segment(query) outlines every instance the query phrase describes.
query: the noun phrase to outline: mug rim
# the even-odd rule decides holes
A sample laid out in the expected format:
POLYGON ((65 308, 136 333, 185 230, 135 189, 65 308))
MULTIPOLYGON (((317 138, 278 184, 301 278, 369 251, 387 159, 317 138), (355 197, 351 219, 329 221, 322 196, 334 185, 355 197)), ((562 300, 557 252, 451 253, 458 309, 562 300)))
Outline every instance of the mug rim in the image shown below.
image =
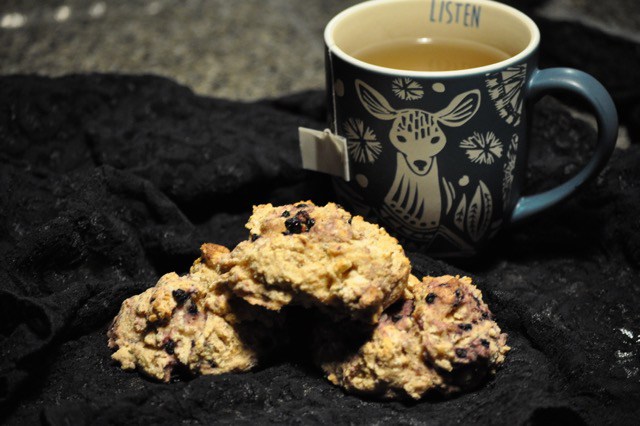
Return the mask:
POLYGON ((491 0, 464 0, 468 3, 481 5, 503 10, 526 25, 530 32, 531 37, 526 47, 517 54, 502 61, 480 67, 445 71, 418 71, 390 68, 371 64, 358 59, 348 54, 338 46, 333 36, 334 29, 344 18, 365 9, 382 4, 396 3, 403 0, 368 0, 345 9, 333 17, 326 26, 324 32, 324 40, 328 50, 346 62, 363 69, 386 75, 419 78, 435 78, 458 77, 466 76, 478 73, 485 73, 499 70, 513 64, 522 62, 536 50, 540 41, 540 31, 534 21, 526 14, 508 5, 491 0))

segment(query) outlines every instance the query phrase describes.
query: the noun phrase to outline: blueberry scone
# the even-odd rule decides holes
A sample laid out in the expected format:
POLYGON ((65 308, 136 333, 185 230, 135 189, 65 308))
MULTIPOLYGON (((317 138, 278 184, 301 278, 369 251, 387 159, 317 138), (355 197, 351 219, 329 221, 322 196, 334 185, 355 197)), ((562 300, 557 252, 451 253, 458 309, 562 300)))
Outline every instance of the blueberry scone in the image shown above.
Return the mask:
POLYGON ((408 397, 418 399, 428 393, 451 394, 475 388, 503 362, 509 348, 506 344, 506 334, 501 333, 479 291, 471 282, 471 278, 450 276, 426 277, 421 281, 412 276, 403 298, 386 310, 377 325, 367 332, 349 330, 345 327, 320 327, 317 338, 316 358, 331 382, 351 392, 375 395, 383 398, 400 399, 408 397))
POLYGON ((271 316, 267 311, 260 312, 241 300, 232 298, 227 289, 214 283, 220 272, 218 260, 229 252, 225 247, 206 243, 202 248, 202 256, 194 263, 189 274, 183 277, 171 272, 163 276, 155 286, 138 295, 125 300, 108 333, 110 348, 115 349, 112 358, 120 363, 123 369, 138 369, 152 377, 167 382, 175 370, 187 371, 193 374, 216 374, 231 372, 247 371, 257 364, 259 358, 269 350, 272 340, 270 329, 273 324, 271 316))
POLYGON ((237 246, 220 264, 226 272, 224 279, 233 293, 252 304, 278 311, 285 305, 294 304, 321 309, 335 317, 350 317, 370 323, 376 322, 383 310, 401 297, 410 273, 410 263, 398 241, 377 225, 369 223, 359 216, 353 216, 334 203, 319 207, 309 201, 275 207, 270 204, 254 206, 253 213, 246 226, 251 237, 237 246))

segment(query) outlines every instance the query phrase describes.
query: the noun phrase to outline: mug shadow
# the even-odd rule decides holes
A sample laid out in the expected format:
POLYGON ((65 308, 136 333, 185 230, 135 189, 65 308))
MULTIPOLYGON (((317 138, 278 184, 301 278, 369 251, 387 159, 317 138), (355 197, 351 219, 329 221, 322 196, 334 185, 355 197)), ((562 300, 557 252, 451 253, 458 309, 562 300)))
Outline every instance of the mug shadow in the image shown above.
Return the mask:
POLYGON ((501 262, 523 263, 542 262, 558 259, 591 260, 602 257, 606 259, 610 257, 614 242, 606 238, 605 226, 606 222, 602 217, 602 212, 598 211, 585 212, 574 200, 565 205, 555 209, 534 220, 519 226, 502 230, 495 238, 487 243, 475 256, 467 258, 453 258, 442 259, 461 269, 471 272, 486 272, 492 270, 501 262))

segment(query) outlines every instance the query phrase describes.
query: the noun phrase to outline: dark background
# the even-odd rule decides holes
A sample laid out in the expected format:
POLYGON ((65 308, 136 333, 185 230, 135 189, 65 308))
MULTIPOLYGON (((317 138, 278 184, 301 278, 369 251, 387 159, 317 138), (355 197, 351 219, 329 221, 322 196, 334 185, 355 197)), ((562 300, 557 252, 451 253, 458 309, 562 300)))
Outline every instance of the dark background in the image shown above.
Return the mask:
MULTIPOLYGON (((186 270, 204 240, 232 245, 247 235, 242 227, 253 203, 283 203, 309 198, 322 202, 334 198, 326 178, 300 171, 295 127, 324 125, 322 28, 330 17, 351 2, 232 1, 78 2, 4 1, 0 7, 0 318, 0 422, 57 424, 296 423, 361 423, 634 424, 640 400, 640 291, 637 284, 640 266, 640 145, 640 35, 640 3, 633 0, 597 2, 583 0, 513 1, 535 18, 542 30, 541 66, 572 66, 590 72, 603 82, 616 101, 623 126, 613 158, 600 176, 569 202, 518 229, 502 234, 481 258, 451 262, 475 276, 513 349, 497 376, 480 389, 447 401, 429 400, 414 404, 384 403, 350 396, 326 382, 303 355, 283 351, 280 358, 253 373, 200 378, 164 385, 121 370, 110 360, 105 333, 122 300, 154 284, 162 273, 186 270), (34 77, 33 73, 63 78, 34 77)), ((537 106, 530 154, 529 193, 550 187, 572 176, 589 157, 595 137, 593 121, 577 99, 545 99, 537 106)), ((410 253, 416 274, 455 272, 453 267, 410 253)))

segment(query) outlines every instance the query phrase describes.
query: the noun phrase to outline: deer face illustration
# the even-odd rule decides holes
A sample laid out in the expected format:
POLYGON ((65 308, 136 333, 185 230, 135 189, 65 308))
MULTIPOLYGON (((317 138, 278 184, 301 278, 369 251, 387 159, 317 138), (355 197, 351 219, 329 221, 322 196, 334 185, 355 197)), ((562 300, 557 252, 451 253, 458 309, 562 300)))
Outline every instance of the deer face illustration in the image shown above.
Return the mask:
POLYGON ((476 114, 480 104, 480 90, 467 91, 455 97, 448 106, 437 112, 432 113, 418 109, 394 109, 379 92, 360 80, 356 80, 356 90, 361 103, 368 112, 380 120, 392 120, 389 136, 389 140, 396 149, 396 168, 394 180, 385 197, 381 212, 387 218, 395 223, 400 223, 406 234, 415 239, 427 240, 433 237, 438 230, 442 213, 442 199, 439 174, 436 156, 440 153, 447 143, 447 139, 442 127, 457 127, 464 124, 476 114))
POLYGON ((445 147, 447 139, 440 125, 455 127, 463 125, 475 114, 479 107, 480 94, 478 90, 469 91, 456 96, 447 107, 437 113, 431 113, 417 109, 394 109, 382 95, 364 82, 357 80, 356 85, 357 94, 365 109, 375 117, 382 120, 393 120, 389 136, 390 141, 397 150, 403 154, 411 171, 420 176, 426 175, 431 170, 434 157, 445 147))

